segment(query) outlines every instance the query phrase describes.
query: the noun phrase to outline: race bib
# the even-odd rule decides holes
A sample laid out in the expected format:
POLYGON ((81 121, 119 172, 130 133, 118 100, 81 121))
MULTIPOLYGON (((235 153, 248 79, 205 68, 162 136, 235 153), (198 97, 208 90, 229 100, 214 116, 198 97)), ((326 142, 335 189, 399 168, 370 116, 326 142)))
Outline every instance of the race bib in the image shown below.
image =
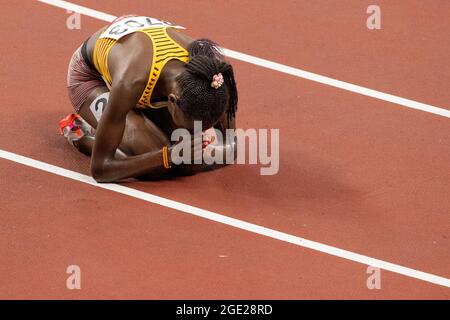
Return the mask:
POLYGON ((122 37, 137 31, 149 28, 162 27, 171 27, 179 29, 185 29, 184 27, 180 26, 173 25, 169 22, 149 17, 140 16, 136 17, 128 17, 114 23, 107 28, 102 34, 99 38, 105 38, 118 40, 122 37))

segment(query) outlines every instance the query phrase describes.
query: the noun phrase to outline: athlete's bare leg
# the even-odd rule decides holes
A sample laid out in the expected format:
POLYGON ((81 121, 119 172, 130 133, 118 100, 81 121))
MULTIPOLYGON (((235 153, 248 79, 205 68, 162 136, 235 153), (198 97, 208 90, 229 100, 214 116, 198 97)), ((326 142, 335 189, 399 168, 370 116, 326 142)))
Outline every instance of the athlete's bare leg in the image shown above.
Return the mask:
MULTIPOLYGON (((164 145, 170 145, 170 142, 164 133, 150 120, 137 110, 131 110, 128 114, 126 120, 126 125, 122 142, 115 155, 120 157, 136 155, 161 149, 164 145)), ((100 87, 93 90, 88 98, 80 109, 79 114, 94 130, 92 135, 87 135, 74 143, 75 147, 84 154, 91 155, 95 136, 95 132, 102 110, 106 105, 108 97, 107 94, 109 91, 107 87, 100 87)))

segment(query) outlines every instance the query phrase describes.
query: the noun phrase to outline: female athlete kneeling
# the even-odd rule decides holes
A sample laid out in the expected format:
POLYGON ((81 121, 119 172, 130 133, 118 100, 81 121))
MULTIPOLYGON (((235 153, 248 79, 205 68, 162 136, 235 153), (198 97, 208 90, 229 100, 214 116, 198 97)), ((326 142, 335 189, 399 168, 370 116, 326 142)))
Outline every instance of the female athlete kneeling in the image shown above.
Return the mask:
MULTIPOLYGON (((91 174, 97 182, 111 182, 133 177, 144 177, 157 179, 169 172, 182 173, 191 173, 218 166, 201 164, 173 165, 171 157, 172 145, 169 138, 175 129, 184 128, 193 133, 194 121, 202 121, 202 129, 214 128, 225 134, 226 129, 234 129, 238 97, 232 66, 224 61, 224 57, 216 44, 208 39, 195 40, 179 31, 184 28, 154 18, 139 16, 123 16, 96 32, 75 51, 69 64, 68 85, 69 96, 75 111, 60 121, 61 132, 79 151, 91 156, 91 174)), ((217 146, 225 150, 235 150, 235 141, 217 146)), ((192 162, 202 156, 196 148, 192 147, 192 162)), ((205 136, 203 146, 211 141, 205 136)))

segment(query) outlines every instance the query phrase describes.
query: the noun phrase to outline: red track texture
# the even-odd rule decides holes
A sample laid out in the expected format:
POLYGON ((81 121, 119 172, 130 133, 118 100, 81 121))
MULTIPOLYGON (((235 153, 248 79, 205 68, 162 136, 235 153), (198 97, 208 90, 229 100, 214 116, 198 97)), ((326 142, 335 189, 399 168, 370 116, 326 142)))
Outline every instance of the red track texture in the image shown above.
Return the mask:
MULTIPOLYGON (((449 119, 312 82, 234 60, 240 96, 238 126, 244 128, 280 128, 280 172, 273 176, 261 176, 257 165, 237 165, 216 171, 170 181, 126 183, 130 187, 312 240, 445 277, 450 277, 450 132, 449 119)), ((230 227, 0 159, 0 299, 39 298, 74 299, 82 298, 215 299, 418 299, 450 299, 450 289, 382 270, 382 289, 370 291, 366 286, 367 266, 230 227), (66 289, 66 268, 74 263, 82 269, 82 290, 66 289)), ((370 31, 365 26, 367 1, 203 1, 187 2, 179 0, 165 2, 139 0, 135 1, 76 1, 81 5, 114 15, 133 13, 157 17, 186 26, 193 37, 208 37, 228 48, 392 94, 442 107, 450 108, 449 19, 450 3, 446 1, 427 2, 412 0, 395 4, 390 1, 376 1, 382 10, 382 30, 370 31)), ((71 110, 65 87, 67 64, 72 53, 88 36, 107 22, 83 16, 81 30, 67 30, 66 25, 67 13, 61 9, 33 1, 13 2, 2 1, 1 55, 0 66, 1 86, 0 149, 12 152, 89 175, 89 158, 77 153, 57 132, 57 121, 71 110)))

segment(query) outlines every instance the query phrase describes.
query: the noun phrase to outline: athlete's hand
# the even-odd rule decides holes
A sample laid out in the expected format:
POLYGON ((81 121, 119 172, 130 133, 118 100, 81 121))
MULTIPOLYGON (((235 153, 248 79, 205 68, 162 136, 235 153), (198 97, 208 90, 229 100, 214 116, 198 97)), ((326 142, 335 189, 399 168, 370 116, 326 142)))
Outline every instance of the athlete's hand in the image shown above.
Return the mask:
POLYGON ((197 137, 190 135, 180 137, 180 140, 168 148, 168 152, 169 162, 174 165, 192 165, 196 163, 203 163, 203 149, 207 147, 214 139, 209 136, 205 136, 197 137))
POLYGON ((202 148, 205 149, 208 145, 213 143, 215 140, 215 136, 211 136, 211 135, 207 133, 203 133, 202 142, 202 148))

